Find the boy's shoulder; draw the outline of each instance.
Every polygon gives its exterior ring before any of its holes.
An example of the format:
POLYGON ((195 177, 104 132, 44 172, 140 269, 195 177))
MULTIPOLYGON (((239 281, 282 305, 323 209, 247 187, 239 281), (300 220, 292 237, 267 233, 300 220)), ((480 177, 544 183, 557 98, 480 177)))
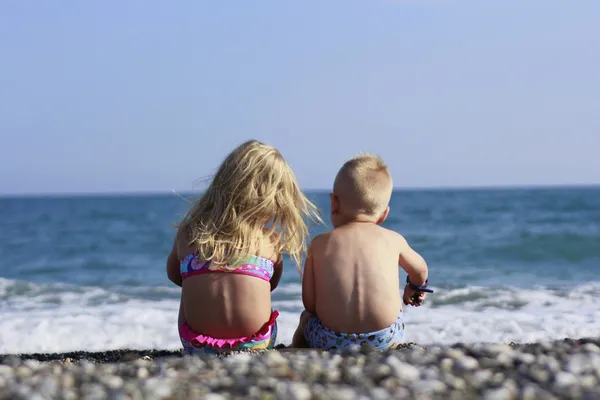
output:
POLYGON ((316 246, 325 242, 330 238, 333 231, 329 231, 317 235, 312 238, 311 241, 311 247, 316 246))
POLYGON ((400 251, 404 248, 406 244, 406 240, 403 235, 396 231, 388 228, 386 228, 380 225, 375 225, 377 226, 371 228, 371 232, 369 232, 369 237, 373 240, 378 240, 386 242, 390 246, 396 248, 400 251))

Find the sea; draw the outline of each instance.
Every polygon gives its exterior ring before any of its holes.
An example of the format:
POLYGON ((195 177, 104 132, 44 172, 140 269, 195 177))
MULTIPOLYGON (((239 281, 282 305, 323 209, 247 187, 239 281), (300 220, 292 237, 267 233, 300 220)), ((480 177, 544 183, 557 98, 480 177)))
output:
MULTIPOLYGON (((484 342, 509 343, 597 336, 600 332, 600 187, 558 188, 397 190, 393 193, 390 214, 383 226, 401 233, 428 262, 430 286, 435 290, 422 307, 405 309, 406 341, 427 345, 484 342)), ((96 195, 0 198, 0 353, 66 352, 79 350, 96 351, 115 349, 177 349, 181 348, 176 326, 180 289, 167 279, 165 266, 175 232, 174 225, 185 213, 190 204, 176 194, 156 195, 96 195)), ((280 311, 278 343, 289 344, 302 309, 300 275, 294 264, 286 259, 282 281, 273 293, 273 306, 280 311)), ((311 191, 306 194, 320 209, 325 220, 329 224, 329 199, 326 191, 311 191)), ((312 235, 328 230, 330 226, 311 226, 312 235)))

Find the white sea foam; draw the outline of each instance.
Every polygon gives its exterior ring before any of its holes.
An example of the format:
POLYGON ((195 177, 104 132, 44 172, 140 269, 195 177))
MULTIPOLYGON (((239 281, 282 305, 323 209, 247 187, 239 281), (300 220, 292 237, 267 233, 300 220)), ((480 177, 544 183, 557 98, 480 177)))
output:
MULTIPOLYGON (((178 306, 177 289, 151 289, 164 295, 148 299, 147 290, 138 289, 109 291, 99 288, 86 288, 64 285, 40 285, 0 279, 0 353, 64 352, 77 350, 98 351, 123 348, 144 349, 179 349, 180 345, 176 327, 178 306)), ((425 305, 419 308, 407 308, 405 312, 406 340, 423 344, 448 344, 458 342, 527 342, 548 339, 574 338, 599 335, 600 326, 600 284, 592 283, 566 291, 539 288, 528 290, 506 289, 493 289, 477 287, 451 290, 438 290, 425 305)), ((301 310, 300 287, 296 284, 282 287, 280 301, 275 300, 273 306, 280 310, 278 343, 290 344, 301 310)))

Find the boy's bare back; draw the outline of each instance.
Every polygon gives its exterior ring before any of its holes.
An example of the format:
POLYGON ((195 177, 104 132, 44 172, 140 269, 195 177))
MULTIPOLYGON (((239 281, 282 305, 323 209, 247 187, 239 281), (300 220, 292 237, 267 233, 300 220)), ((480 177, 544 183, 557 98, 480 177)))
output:
MULTIPOLYGON (((315 310, 306 310, 317 315, 323 324, 334 331, 352 333, 370 332, 382 329, 393 323, 402 309, 399 276, 399 263, 404 264, 408 267, 414 280, 418 281, 414 275, 421 275, 412 265, 407 265, 406 259, 410 259, 410 264, 425 263, 420 256, 411 249, 401 235, 373 223, 351 222, 315 238, 311 245, 309 258, 304 273, 313 276, 312 285, 308 280, 305 286, 311 285, 314 292, 315 310)), ((311 290, 307 287, 308 297, 311 290)))

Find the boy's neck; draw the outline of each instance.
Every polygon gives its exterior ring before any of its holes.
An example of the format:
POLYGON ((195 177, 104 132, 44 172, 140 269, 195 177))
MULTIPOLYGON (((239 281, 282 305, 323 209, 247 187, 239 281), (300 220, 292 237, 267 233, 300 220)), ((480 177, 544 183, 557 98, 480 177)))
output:
POLYGON ((338 228, 345 225, 352 223, 368 223, 377 224, 377 218, 368 215, 360 214, 359 215, 345 216, 339 215, 336 217, 332 217, 332 224, 334 228, 338 228))

